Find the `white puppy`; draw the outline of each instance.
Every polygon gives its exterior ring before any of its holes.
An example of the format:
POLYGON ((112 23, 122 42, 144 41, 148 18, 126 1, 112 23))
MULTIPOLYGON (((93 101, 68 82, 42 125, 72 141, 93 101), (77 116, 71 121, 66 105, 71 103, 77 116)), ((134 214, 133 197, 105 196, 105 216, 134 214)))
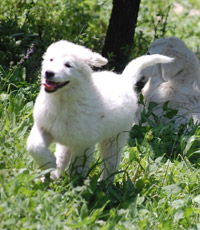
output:
POLYGON ((178 111, 177 115, 173 118, 175 123, 174 126, 176 128, 182 123, 186 123, 192 117, 195 123, 200 121, 200 82, 199 63, 197 58, 193 52, 187 47, 183 41, 175 37, 170 37, 168 38, 161 38, 155 41, 151 44, 147 53, 148 55, 156 54, 160 54, 175 58, 173 62, 164 64, 157 64, 153 66, 147 68, 143 70, 143 74, 147 82, 142 90, 143 95, 147 105, 148 105, 150 101, 158 103, 158 105, 153 112, 165 122, 170 121, 162 117, 163 111, 162 107, 166 101, 169 101, 168 106, 178 111))
POLYGON ((100 55, 89 50, 81 46, 65 41, 60 41, 51 45, 44 54, 41 73, 42 83, 41 89, 36 101, 33 114, 34 118, 34 124, 27 142, 28 151, 42 169, 53 168, 58 168, 50 174, 54 180, 60 176, 60 171, 64 171, 67 165, 71 176, 77 173, 84 176, 87 175, 96 143, 99 143, 100 153, 104 163, 101 179, 109 178, 112 180, 120 162, 122 150, 126 143, 132 124, 135 120, 135 115, 137 108, 137 96, 133 89, 133 84, 137 81, 137 77, 142 69, 152 64, 160 62, 170 62, 171 58, 159 55, 144 56, 132 61, 129 64, 121 75, 106 71, 93 73, 90 66, 101 66, 106 64, 107 60, 100 55), (50 153, 49 146, 53 142, 57 142, 55 156, 50 153))

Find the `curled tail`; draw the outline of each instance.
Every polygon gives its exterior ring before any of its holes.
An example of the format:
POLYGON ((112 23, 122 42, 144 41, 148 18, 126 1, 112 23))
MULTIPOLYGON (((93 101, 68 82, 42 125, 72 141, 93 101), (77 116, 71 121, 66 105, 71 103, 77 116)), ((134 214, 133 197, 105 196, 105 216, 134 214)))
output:
POLYGON ((155 54, 153 55, 145 55, 137 58, 133 60, 127 65, 122 73, 122 76, 131 80, 133 86, 138 81, 140 76, 140 72, 145 68, 152 65, 159 63, 168 63, 173 61, 174 59, 163 55, 155 54))

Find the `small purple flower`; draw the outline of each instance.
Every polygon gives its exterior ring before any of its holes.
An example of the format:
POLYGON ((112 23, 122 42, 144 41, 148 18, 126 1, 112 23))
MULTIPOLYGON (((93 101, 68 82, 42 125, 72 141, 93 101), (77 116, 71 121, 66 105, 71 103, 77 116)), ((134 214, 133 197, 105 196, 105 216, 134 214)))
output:
POLYGON ((30 48, 27 50, 26 55, 22 58, 21 59, 19 63, 21 66, 27 58, 27 60, 28 60, 30 56, 34 51, 34 44, 32 44, 30 48))

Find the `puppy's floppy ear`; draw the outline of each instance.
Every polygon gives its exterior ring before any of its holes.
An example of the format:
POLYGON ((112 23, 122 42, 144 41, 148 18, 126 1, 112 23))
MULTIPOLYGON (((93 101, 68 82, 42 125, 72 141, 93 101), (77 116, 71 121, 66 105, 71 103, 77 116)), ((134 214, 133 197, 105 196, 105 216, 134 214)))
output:
POLYGON ((91 52, 90 57, 89 55, 88 59, 85 60, 87 64, 91 66, 100 67, 106 64, 108 63, 106 62, 108 62, 106 58, 102 57, 101 55, 97 53, 91 52))

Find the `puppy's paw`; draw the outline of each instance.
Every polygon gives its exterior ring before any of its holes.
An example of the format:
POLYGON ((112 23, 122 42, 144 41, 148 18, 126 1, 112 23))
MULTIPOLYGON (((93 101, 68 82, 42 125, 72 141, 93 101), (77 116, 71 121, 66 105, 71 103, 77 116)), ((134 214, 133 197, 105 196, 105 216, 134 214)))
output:
POLYGON ((54 180, 55 181, 61 177, 61 173, 59 169, 57 169, 55 170, 50 173, 50 178, 54 180))

